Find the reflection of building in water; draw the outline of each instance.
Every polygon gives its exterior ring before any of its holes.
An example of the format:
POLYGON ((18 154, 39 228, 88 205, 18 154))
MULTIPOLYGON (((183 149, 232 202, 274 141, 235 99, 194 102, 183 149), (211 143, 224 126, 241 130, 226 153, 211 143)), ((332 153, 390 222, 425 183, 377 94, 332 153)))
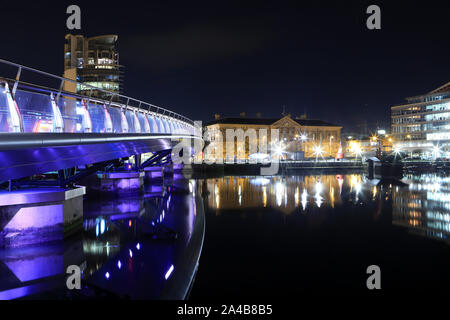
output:
POLYGON ((396 188, 393 194, 393 223, 402 226, 408 227, 419 234, 448 241, 450 240, 450 178, 443 178, 433 174, 417 177, 409 176, 409 188, 396 188))
POLYGON ((216 179, 210 179, 206 180, 206 187, 209 194, 208 200, 208 206, 212 208, 222 209, 253 208, 259 208, 263 203, 263 207, 276 208, 287 214, 291 213, 297 209, 305 211, 308 206, 313 206, 317 207, 326 206, 333 207, 342 201, 341 195, 344 184, 349 189, 352 196, 358 199, 362 186, 362 177, 359 175, 325 175, 323 176, 298 176, 272 177, 268 178, 264 177, 227 177, 216 179))

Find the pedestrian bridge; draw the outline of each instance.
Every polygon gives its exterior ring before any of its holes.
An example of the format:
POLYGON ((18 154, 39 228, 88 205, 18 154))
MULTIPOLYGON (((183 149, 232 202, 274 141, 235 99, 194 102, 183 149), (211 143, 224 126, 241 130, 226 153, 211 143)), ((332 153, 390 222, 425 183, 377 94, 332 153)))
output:
POLYGON ((184 116, 164 108, 133 98, 94 87, 38 70, 0 59, 0 182, 80 166, 147 153, 169 150, 182 139, 201 139, 201 130, 196 130, 193 121, 184 116), (91 95, 85 96, 63 90, 66 84, 75 87, 83 86, 90 89, 91 95), (101 99, 93 96, 91 92, 101 92, 105 98, 101 99))

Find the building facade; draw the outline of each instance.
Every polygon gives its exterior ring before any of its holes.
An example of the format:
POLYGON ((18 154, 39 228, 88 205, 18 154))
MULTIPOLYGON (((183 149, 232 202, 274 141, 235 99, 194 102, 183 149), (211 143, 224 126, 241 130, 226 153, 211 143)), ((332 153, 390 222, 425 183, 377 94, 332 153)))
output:
POLYGON ((216 117, 216 120, 206 124, 205 128, 216 142, 220 135, 223 142, 222 146, 223 148, 222 153, 214 153, 215 160, 222 160, 227 162, 244 161, 251 159, 255 159, 256 156, 270 153, 272 149, 278 150, 280 157, 285 160, 301 160, 305 158, 318 158, 335 157, 340 147, 341 135, 341 126, 318 120, 292 118, 289 114, 280 118, 271 118, 267 119, 259 118, 249 118, 242 116, 239 118, 222 118, 216 117), (227 154, 227 144, 231 143, 227 138, 227 129, 231 129, 235 132, 241 131, 244 135, 244 139, 240 141, 236 138, 231 141, 234 147, 232 155, 227 154), (277 141, 272 141, 271 129, 278 129, 279 135, 277 141), (267 152, 260 150, 259 146, 267 146, 267 152), (251 144, 258 146, 258 150, 252 149, 251 144), (252 130, 248 130, 253 128, 256 135, 249 134, 252 130))
POLYGON ((356 158, 361 157, 365 158, 377 156, 387 155, 392 153, 393 141, 391 134, 375 134, 371 136, 363 136, 359 137, 353 136, 348 136, 345 140, 345 155, 348 157, 354 157, 356 158))
MULTIPOLYGON (((106 35, 87 38, 81 35, 75 35, 69 34, 65 36, 64 57, 64 76, 71 79, 75 76, 75 80, 101 89, 118 93, 122 93, 122 88, 121 84, 122 78, 122 74, 117 47, 118 35, 106 35)), ((78 84, 76 88, 77 93, 94 97, 108 99, 111 97, 98 90, 91 90, 91 88, 78 84)))
POLYGON ((395 145, 395 147, 406 152, 419 153, 427 157, 431 157, 439 147, 440 152, 447 152, 450 147, 450 82, 426 94, 406 99, 408 103, 391 107, 392 129, 392 135, 395 145))

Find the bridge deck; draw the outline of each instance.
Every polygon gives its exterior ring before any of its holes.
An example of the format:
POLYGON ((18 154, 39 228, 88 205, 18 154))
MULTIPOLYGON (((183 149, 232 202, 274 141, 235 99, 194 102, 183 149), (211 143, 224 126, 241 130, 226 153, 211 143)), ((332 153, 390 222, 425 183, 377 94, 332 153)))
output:
POLYGON ((0 181, 22 178, 28 176, 52 171, 105 161, 151 152, 170 149, 182 138, 193 138, 189 135, 151 134, 100 134, 39 133, 35 134, 0 134, 0 181))

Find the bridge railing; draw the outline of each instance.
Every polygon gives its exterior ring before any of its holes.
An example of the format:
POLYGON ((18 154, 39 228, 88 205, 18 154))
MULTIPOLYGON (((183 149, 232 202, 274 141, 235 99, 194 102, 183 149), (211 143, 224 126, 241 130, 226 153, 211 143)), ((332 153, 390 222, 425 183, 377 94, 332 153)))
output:
POLYGON ((196 135, 193 121, 179 114, 164 108, 136 99, 89 85, 0 59, 0 65, 6 65, 17 69, 16 79, 0 78, 0 133, 40 133, 44 132, 61 133, 136 133, 183 134, 196 135), (21 81, 21 75, 24 70, 50 79, 59 82, 59 88, 52 88, 48 86, 41 86, 21 81), (100 92, 109 98, 108 100, 90 96, 81 95, 63 90, 64 85, 69 83, 86 88, 100 92))

